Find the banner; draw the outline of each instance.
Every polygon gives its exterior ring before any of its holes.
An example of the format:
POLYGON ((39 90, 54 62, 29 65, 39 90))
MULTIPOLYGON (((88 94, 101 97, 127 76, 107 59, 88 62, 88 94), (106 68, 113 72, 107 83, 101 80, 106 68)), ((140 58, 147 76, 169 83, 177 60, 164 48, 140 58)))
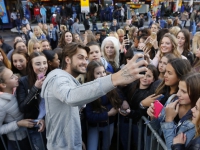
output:
POLYGON ((82 0, 80 1, 81 3, 81 12, 86 12, 86 14, 89 13, 90 9, 89 8, 89 0, 82 0))
POLYGON ((9 23, 8 15, 6 9, 4 0, 0 0, 0 16, 1 18, 3 23, 9 23))

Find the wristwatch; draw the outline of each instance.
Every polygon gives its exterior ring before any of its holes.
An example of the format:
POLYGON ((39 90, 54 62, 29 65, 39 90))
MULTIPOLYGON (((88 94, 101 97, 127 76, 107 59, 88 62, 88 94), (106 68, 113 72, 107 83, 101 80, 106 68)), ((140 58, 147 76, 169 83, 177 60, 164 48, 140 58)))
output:
POLYGON ((141 109, 146 109, 148 107, 144 107, 140 101, 140 105, 139 103, 141 109))

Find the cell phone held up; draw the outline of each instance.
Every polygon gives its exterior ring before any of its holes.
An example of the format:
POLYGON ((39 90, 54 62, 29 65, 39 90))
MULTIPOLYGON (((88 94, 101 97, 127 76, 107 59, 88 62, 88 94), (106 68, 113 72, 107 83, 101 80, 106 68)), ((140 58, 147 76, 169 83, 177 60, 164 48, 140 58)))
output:
POLYGON ((43 78, 45 76, 43 75, 45 74, 41 73, 37 75, 37 79, 39 80, 43 78))
MULTIPOLYGON (((143 54, 144 56, 144 51, 139 49, 134 49, 133 54, 134 52, 134 56, 137 54, 143 54)), ((136 63, 142 60, 144 60, 144 57, 141 57, 137 59, 136 62, 136 63)), ((145 72, 140 72, 140 74, 145 74, 145 72)), ((144 66, 139 66, 142 67, 144 66)))
POLYGON ((158 118, 159 115, 163 108, 163 106, 157 99, 154 103, 154 117, 157 118, 158 118))

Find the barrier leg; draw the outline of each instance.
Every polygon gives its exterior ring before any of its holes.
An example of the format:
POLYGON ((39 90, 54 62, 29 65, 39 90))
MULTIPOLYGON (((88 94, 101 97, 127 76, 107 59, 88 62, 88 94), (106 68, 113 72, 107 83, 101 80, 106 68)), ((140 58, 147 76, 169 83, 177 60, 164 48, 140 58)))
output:
POLYGON ((43 137, 41 131, 40 133, 41 140, 42 142, 43 150, 46 150, 44 143, 43 137))
POLYGON ((27 132, 28 139, 30 143, 31 149, 34 150, 32 142, 29 134, 27 128, 26 130, 26 134, 27 132))
POLYGON ((142 136, 142 119, 140 119, 138 125, 138 131, 139 129, 138 136, 138 145, 137 150, 141 150, 141 146, 142 136))
POLYGON ((17 146, 18 150, 21 150, 17 139, 16 132, 13 133, 14 135, 17 146))
POLYGON ((128 150, 130 150, 131 141, 131 137, 132 127, 132 119, 129 119, 129 128, 128 141, 128 150))
POLYGON ((118 117, 117 130, 117 150, 119 150, 119 129, 120 117, 119 119, 120 114, 118 112, 118 117))

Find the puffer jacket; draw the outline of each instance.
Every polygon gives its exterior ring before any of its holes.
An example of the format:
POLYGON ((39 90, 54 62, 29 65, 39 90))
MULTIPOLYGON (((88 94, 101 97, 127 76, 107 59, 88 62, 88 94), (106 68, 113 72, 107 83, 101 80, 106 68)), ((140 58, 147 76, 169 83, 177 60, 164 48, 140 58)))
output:
POLYGON ((15 96, 11 94, 7 93, 1 93, 0 96, 0 135, 5 134, 7 134, 8 139, 14 141, 15 141, 15 138, 13 132, 16 131, 16 134, 17 140, 21 140, 25 138, 26 136, 26 134, 24 128, 18 126, 17 123, 18 121, 23 119, 23 115, 19 110, 18 104, 15 96))

